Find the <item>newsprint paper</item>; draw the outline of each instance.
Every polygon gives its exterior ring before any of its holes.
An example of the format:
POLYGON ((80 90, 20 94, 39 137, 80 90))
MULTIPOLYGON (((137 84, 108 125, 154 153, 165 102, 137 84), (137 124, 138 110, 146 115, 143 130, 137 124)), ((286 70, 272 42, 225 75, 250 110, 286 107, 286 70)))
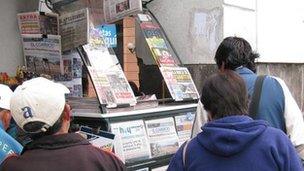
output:
POLYGON ((60 30, 60 34, 62 37, 62 49, 63 51, 70 50, 72 49, 88 43, 89 33, 89 13, 87 8, 64 14, 60 16, 59 20, 60 30))
POLYGON ((180 146, 191 137, 191 134, 193 122, 195 117, 195 113, 191 112, 187 112, 187 113, 182 115, 176 116, 175 115, 176 129, 178 134, 179 140, 179 144, 180 146))
POLYGON ((57 80, 60 75, 64 73, 63 69, 61 49, 61 37, 57 35, 49 35, 46 37, 40 34, 24 34, 22 35, 22 39, 25 61, 28 70, 39 74, 45 74, 49 75, 53 77, 53 79, 57 80))
POLYGON ((175 127, 174 121, 172 117, 168 118, 166 118, 151 120, 145 121, 148 137, 148 141, 149 139, 151 153, 152 157, 155 157, 162 156, 175 153, 178 150, 179 146, 179 142, 175 127))
POLYGON ((148 142, 145 128, 143 120, 138 120, 134 121, 131 121, 111 124, 111 132, 115 134, 115 142, 114 144, 115 154, 119 156, 122 161, 127 162, 137 161, 150 158, 150 150, 148 147, 148 142))
POLYGON ((142 4, 141 0, 103 0, 104 6, 104 13, 105 19, 107 23, 112 22, 114 22, 132 14, 135 14, 141 11, 142 11, 142 4))
POLYGON ((173 99, 177 101, 181 101, 185 99, 197 99, 199 98, 199 94, 197 90, 190 74, 187 68, 183 67, 160 67, 160 70, 163 77, 165 81, 171 95, 173 99))

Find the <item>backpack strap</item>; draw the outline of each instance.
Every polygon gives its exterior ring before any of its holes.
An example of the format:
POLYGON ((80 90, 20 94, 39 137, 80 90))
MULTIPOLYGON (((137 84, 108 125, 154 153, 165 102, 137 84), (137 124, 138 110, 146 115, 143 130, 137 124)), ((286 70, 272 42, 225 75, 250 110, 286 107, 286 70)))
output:
POLYGON ((265 79, 266 75, 262 75, 258 76, 255 82, 254 89, 251 99, 251 101, 249 107, 249 115, 254 119, 255 119, 258 113, 259 106, 261 95, 263 83, 265 79))
POLYGON ((184 168, 185 171, 187 171, 188 167, 187 169, 186 162, 186 158, 187 158, 186 154, 188 145, 191 140, 192 139, 190 139, 186 141, 184 146, 183 147, 182 160, 184 168))

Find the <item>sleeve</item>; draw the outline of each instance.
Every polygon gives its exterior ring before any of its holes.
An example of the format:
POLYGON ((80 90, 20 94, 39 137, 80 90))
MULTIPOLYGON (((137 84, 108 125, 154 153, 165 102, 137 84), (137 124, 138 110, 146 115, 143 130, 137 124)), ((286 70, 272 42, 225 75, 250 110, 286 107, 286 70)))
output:
POLYGON ((272 149, 272 154, 274 155, 277 165, 278 163, 279 170, 286 171, 303 171, 304 168, 303 167, 299 157, 294 147, 291 143, 290 141, 282 131, 281 134, 280 138, 276 140, 277 144, 277 147, 272 149))
POLYGON ((279 78, 275 78, 280 84, 283 90, 285 99, 285 104, 284 115, 286 128, 287 134, 290 139, 292 143, 297 149, 298 154, 300 155, 301 159, 304 159, 304 124, 303 115, 301 111, 291 93, 284 81, 279 78))
POLYGON ((201 132, 201 128, 206 122, 207 124, 208 119, 207 112, 204 110, 203 105, 199 99, 199 101, 197 107, 197 109, 193 125, 192 130, 191 138, 195 137, 197 134, 201 132))
POLYGON ((183 160, 182 156, 183 154, 183 150, 185 143, 184 145, 179 148, 179 149, 172 158, 168 167, 167 171, 182 171, 184 170, 183 167, 184 169, 183 164, 183 160))

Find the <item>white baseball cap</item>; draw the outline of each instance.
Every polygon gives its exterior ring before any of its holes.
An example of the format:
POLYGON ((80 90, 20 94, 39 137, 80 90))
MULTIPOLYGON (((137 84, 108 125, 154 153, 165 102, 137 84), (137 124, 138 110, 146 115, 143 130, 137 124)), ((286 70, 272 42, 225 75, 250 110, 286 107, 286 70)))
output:
POLYGON ((65 94, 70 93, 69 89, 63 85, 49 80, 45 78, 39 77, 24 82, 23 84, 17 87, 13 94, 11 98, 10 108, 14 119, 20 128, 27 132, 33 133, 34 132, 45 132, 49 127, 53 126, 60 117, 64 109, 65 103, 65 94), (37 131, 30 131, 25 129, 24 126, 29 123, 40 123, 41 127, 37 128, 37 131))
POLYGON ((2 84, 0 84, 0 108, 8 110, 10 110, 10 103, 11 97, 13 93, 11 89, 7 86, 2 84))

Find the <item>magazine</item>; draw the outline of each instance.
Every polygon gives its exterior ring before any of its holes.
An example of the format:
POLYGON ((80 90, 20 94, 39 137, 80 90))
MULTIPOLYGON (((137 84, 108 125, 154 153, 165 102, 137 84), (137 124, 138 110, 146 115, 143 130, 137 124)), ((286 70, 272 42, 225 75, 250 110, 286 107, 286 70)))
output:
POLYGON ((19 28, 21 34, 42 34, 46 35, 49 34, 54 35, 58 35, 59 31, 58 22, 58 15, 53 13, 47 13, 33 12, 30 12, 26 13, 20 13, 17 15, 19 28))
POLYGON ((119 20, 127 16, 138 13, 142 11, 142 4, 141 0, 103 0, 104 7, 104 11, 105 21, 108 23, 114 22, 119 20))
POLYGON ((161 74, 162 74, 170 93, 173 99, 177 101, 181 101, 185 99, 197 99, 199 98, 199 94, 193 81, 191 75, 186 67, 160 67, 161 74))
POLYGON ((23 34, 22 37, 23 48, 25 61, 28 71, 33 72, 39 74, 43 74, 50 75, 53 79, 58 80, 58 76, 59 77, 64 74, 61 51, 61 37, 57 35, 52 35, 44 36, 40 34, 23 34))
POLYGON ((131 121, 111 124, 111 132, 115 134, 115 140, 114 147, 116 155, 118 155, 123 162, 128 162, 137 161, 150 158, 150 151, 149 147, 145 128, 143 120, 137 120, 135 121, 131 121))
POLYGON ((70 50, 72 49, 88 43, 89 33, 89 13, 87 8, 79 10, 73 12, 67 13, 64 14, 59 17, 60 35, 62 36, 62 49, 63 51, 70 50))
POLYGON ((179 144, 180 146, 191 137, 191 134, 193 122, 195 117, 195 113, 191 112, 187 112, 187 113, 182 115, 176 116, 175 117, 176 128, 179 139, 179 144))
POLYGON ((154 59, 158 66, 177 66, 177 62, 175 61, 168 48, 164 39, 163 39, 161 31, 158 25, 154 24, 151 22, 143 22, 145 23, 141 23, 140 27, 141 27, 144 33, 145 38, 148 45, 152 53, 154 59))
POLYGON ((113 150, 114 143, 114 139, 115 135, 109 132, 99 130, 98 133, 96 133, 91 129, 93 128, 85 127, 81 127, 79 133, 87 139, 89 140, 89 141, 92 145, 105 151, 112 152, 113 150))
POLYGON ((179 146, 179 142, 175 127, 174 121, 172 117, 168 118, 166 118, 151 120, 145 121, 147 131, 148 139, 150 144, 151 156, 153 157, 157 157, 166 155, 173 154, 178 150, 179 146))

